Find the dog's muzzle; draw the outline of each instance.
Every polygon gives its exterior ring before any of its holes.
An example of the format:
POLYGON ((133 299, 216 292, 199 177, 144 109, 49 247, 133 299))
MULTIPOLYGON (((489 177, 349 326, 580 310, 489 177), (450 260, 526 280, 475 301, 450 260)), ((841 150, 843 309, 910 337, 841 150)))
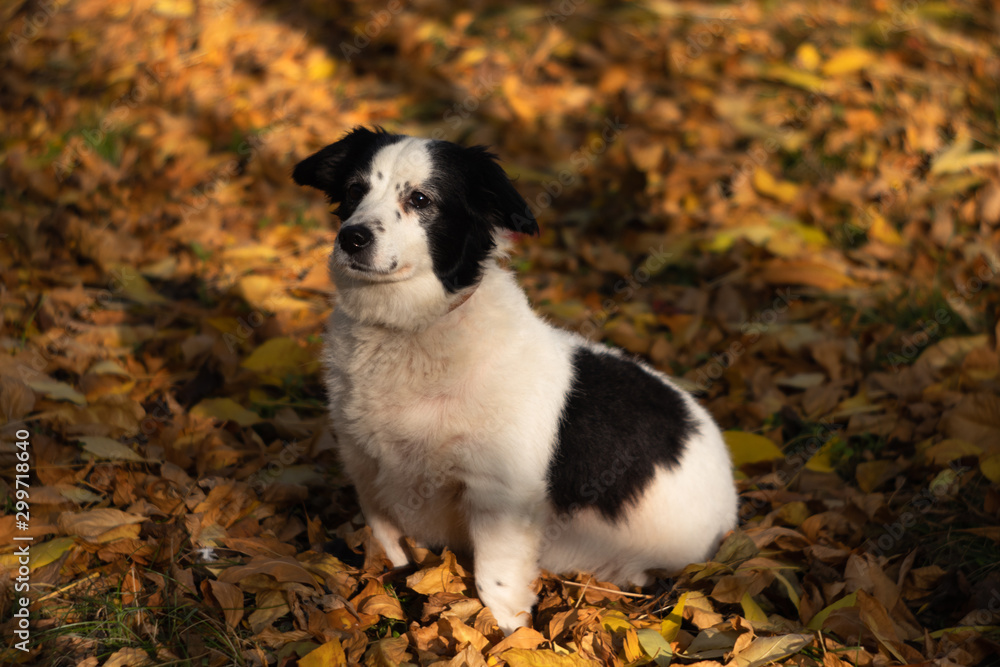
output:
POLYGON ((361 252, 370 246, 374 240, 374 235, 368 228, 362 225, 351 225, 342 228, 338 234, 337 241, 342 249, 351 257, 361 252))

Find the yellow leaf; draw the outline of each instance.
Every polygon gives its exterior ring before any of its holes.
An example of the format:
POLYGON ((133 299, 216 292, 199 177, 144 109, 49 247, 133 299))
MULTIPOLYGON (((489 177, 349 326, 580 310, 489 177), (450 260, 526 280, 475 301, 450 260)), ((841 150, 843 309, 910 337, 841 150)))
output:
POLYGON ((865 68, 875 62, 875 56, 871 52, 861 48, 851 47, 839 51, 832 56, 822 67, 822 73, 826 76, 835 76, 855 72, 865 68))
POLYGON ((506 661, 509 667, 587 667, 597 664, 578 654, 561 655, 549 650, 512 648, 502 653, 499 657, 506 661))
POLYGON ((811 92, 826 93, 830 87, 830 83, 817 75, 783 64, 779 63, 766 65, 761 68, 761 77, 776 79, 791 86, 798 87, 811 92))
POLYGON ((738 468, 746 464, 783 458, 784 454, 772 441, 765 437, 752 433, 741 431, 725 431, 723 435, 732 457, 734 467, 738 468))
POLYGON ((854 286, 854 281, 844 273, 843 269, 823 262, 807 259, 794 260, 774 259, 763 266, 758 273, 758 277, 766 282, 773 284, 808 285, 827 290, 834 290, 854 286))
POLYGON ((99 458, 110 460, 119 460, 141 462, 147 460, 127 446, 116 440, 101 436, 83 436, 78 438, 83 443, 83 449, 99 458))
POLYGON ((984 451, 978 446, 968 442, 958 439, 947 439, 930 447, 925 453, 928 462, 935 465, 943 466, 954 460, 970 456, 980 456, 984 451))
POLYGON ((266 244, 257 243, 227 248, 221 252, 220 256, 225 263, 239 269, 244 270, 263 267, 272 264, 280 258, 279 254, 275 248, 266 244))
POLYGON ((807 624, 807 628, 811 630, 821 630, 826 619, 832 612, 838 609, 857 606, 857 593, 854 592, 829 605, 817 613, 807 624))
POLYGON ((804 42, 796 49, 796 59, 803 68, 810 71, 815 71, 818 67, 821 61, 821 57, 815 45, 809 42, 804 42))
POLYGON ((88 369, 87 373, 95 375, 117 375, 125 377, 132 377, 130 373, 113 360, 108 359, 97 362, 88 369))
POLYGON ((995 453, 981 459, 979 464, 982 474, 989 480, 995 483, 1000 482, 1000 453, 995 453))
POLYGON ((55 539, 49 540, 31 548, 31 568, 33 569, 44 566, 57 560, 76 543, 71 537, 61 537, 55 539))
POLYGON ((683 612, 689 593, 682 594, 674 608, 666 618, 662 621, 659 632, 662 637, 668 642, 674 641, 680 629, 683 619, 683 612))
POLYGON ((313 356, 309 351, 292 338, 284 337, 279 337, 267 340, 253 351, 241 364, 243 368, 263 374, 293 374, 302 375, 307 365, 314 361, 313 356))
POLYGON ((314 650, 298 660, 299 667, 333 667, 347 664, 347 659, 339 639, 333 639, 314 650))
POLYGON ((103 543, 126 537, 137 538, 139 533, 139 523, 145 521, 147 517, 109 508, 88 510, 83 512, 64 512, 59 515, 57 522, 61 530, 68 535, 77 536, 91 543, 103 543))
POLYGON ((835 468, 832 463, 831 453, 833 449, 840 441, 839 437, 834 436, 825 443, 810 457, 805 466, 807 470, 824 473, 830 473, 835 472, 835 468))
POLYGON ((760 607, 753 599, 749 592, 745 592, 740 601, 744 617, 752 624, 763 624, 768 622, 767 616, 760 607))
POLYGON ((884 217, 877 213, 872 214, 872 221, 867 231, 868 238, 890 245, 899 246, 904 245, 904 240, 897 231, 884 217))
POLYGON ((203 400, 190 409, 190 413, 197 416, 210 417, 224 421, 232 421, 241 426, 249 426, 263 420, 256 413, 240 405, 230 398, 212 398, 203 400))
POLYGON ((937 155, 931 166, 930 174, 937 175, 956 173, 973 167, 1000 164, 1000 151, 972 151, 973 141, 968 135, 959 135, 950 147, 937 155))
POLYGON ((452 593, 462 593, 465 589, 465 585, 462 580, 461 573, 454 554, 446 550, 442 555, 443 561, 437 566, 426 567, 411 575, 407 579, 407 586, 416 592, 426 595, 443 592, 452 593))
POLYGON ((776 636, 756 638, 727 664, 727 667, 761 667, 783 659, 798 652, 813 643, 815 637, 810 634, 788 634, 776 636))
MULTIPOLYGON (((31 547, 29 559, 29 569, 33 571, 57 560, 76 543, 72 537, 60 537, 31 547)), ((0 554, 0 565, 12 571, 16 571, 20 564, 17 553, 0 554)))
POLYGON ((86 397, 68 384, 54 380, 46 376, 38 375, 25 380, 25 384, 33 390, 53 400, 68 401, 81 405, 87 405, 86 397))
POLYGON ((874 461, 866 461, 858 464, 856 468, 855 475, 859 487, 864 493, 869 493, 893 476, 900 470, 894 461, 880 460, 874 461))
POLYGON ((623 648, 626 662, 630 664, 644 657, 644 654, 641 649, 635 628, 629 628, 625 633, 623 644, 623 648))
POLYGON ((795 588, 786 576, 779 571, 773 569, 772 573, 783 585, 789 598, 795 606, 796 610, 798 610, 800 606, 800 598, 795 588))
POLYGON ((757 168, 754 173, 752 179, 752 184, 754 188, 759 194, 770 197, 784 203, 789 203, 793 201, 798 194, 799 188, 796 184, 788 181, 777 181, 769 172, 762 168, 757 168))
POLYGON ((601 623, 604 628, 613 633, 630 629, 634 629, 634 627, 623 613, 615 610, 608 610, 601 618, 601 623))
POLYGON ((807 505, 803 502, 799 501, 794 501, 783 504, 778 510, 777 514, 783 521, 791 525, 799 526, 811 515, 807 505))
POLYGON ((335 71, 335 62, 328 57, 313 52, 308 62, 307 69, 307 78, 311 80, 318 81, 329 79, 335 71))
POLYGON ((249 275, 238 280, 236 292, 249 304, 255 308, 267 312, 280 312, 289 311, 296 312, 311 308, 309 302, 289 296, 286 291, 286 283, 270 276, 262 275, 249 275))
POLYGON ((156 305, 169 303, 168 299, 157 293, 141 274, 133 267, 120 265, 113 268, 111 274, 113 278, 110 284, 112 291, 119 292, 127 298, 142 305, 156 305))
POLYGON ((162 16, 169 18, 187 18, 192 15, 194 8, 194 4, 192 0, 156 0, 153 6, 153 12, 162 16))
POLYGON ((753 224, 730 229, 719 230, 705 248, 712 252, 723 252, 729 249, 737 239, 745 239, 757 246, 762 246, 775 235, 775 231, 771 226, 760 224, 753 224))

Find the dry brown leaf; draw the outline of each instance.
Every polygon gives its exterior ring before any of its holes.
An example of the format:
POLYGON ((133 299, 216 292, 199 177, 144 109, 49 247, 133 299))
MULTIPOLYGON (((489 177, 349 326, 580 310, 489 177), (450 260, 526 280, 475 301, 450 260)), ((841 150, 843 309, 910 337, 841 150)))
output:
POLYGON ((231 628, 236 628, 244 615, 244 601, 242 591, 235 585, 221 581, 209 579, 205 582, 213 598, 223 613, 227 625, 231 628))
POLYGON ((65 534, 79 537, 91 543, 105 543, 124 538, 138 538, 140 528, 139 524, 146 520, 145 516, 125 512, 111 508, 105 508, 79 512, 64 512, 59 515, 58 522, 59 527, 65 534))

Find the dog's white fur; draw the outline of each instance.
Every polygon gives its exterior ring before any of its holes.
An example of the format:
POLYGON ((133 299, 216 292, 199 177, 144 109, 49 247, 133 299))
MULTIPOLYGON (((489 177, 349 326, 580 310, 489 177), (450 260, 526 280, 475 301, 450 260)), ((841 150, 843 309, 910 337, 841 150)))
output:
MULTIPOLYGON (((681 392, 697 425, 676 466, 658 466, 653 479, 619 520, 610 520, 587 506, 571 513, 558 513, 547 495, 547 474, 557 443, 560 420, 573 377, 573 353, 583 345, 600 354, 618 354, 569 332, 553 328, 536 316, 511 273, 498 265, 499 249, 486 259, 478 285, 450 294, 433 271, 428 237, 416 211, 401 206, 395 193, 406 184, 429 193, 431 171, 448 167, 434 164, 426 140, 407 138, 380 149, 364 175, 372 185, 344 225, 371 219, 385 220, 368 267, 359 271, 338 243, 330 263, 338 299, 326 333, 324 361, 333 424, 345 470, 356 486, 363 514, 395 567, 409 562, 403 536, 473 554, 477 590, 505 633, 527 624, 535 597, 531 586, 541 568, 558 573, 580 570, 620 584, 648 584, 650 569, 675 570, 710 556, 723 535, 735 525, 737 505, 728 453, 718 429, 704 408, 681 392)), ((643 365, 644 370, 668 385, 668 378, 643 365)), ((612 469, 607 483, 616 483, 612 469)))

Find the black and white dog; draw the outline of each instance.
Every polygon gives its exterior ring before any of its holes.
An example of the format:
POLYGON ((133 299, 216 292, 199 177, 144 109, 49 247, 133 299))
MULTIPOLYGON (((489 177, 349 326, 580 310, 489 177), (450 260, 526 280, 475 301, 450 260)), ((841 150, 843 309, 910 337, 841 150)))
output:
POLYGON ((295 166, 294 181, 325 191, 343 222, 329 263, 338 298, 326 333, 324 363, 333 425, 344 467, 357 489, 363 514, 395 567, 409 561, 404 537, 473 554, 477 590, 505 633, 529 623, 535 596, 531 586, 541 567, 554 572, 587 571, 608 582, 643 585, 650 581, 649 569, 672 571, 710 556, 724 534, 736 525, 737 502, 729 456, 717 425, 699 404, 650 367, 543 322, 533 311, 511 273, 499 265, 510 232, 537 233, 537 223, 493 155, 484 149, 358 128, 295 166))

